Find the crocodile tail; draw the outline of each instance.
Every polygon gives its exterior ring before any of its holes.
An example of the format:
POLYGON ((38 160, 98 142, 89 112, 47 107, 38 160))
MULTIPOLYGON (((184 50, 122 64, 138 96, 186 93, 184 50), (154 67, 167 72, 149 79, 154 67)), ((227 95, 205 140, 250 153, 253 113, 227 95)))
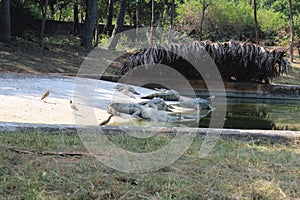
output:
POLYGON ((107 125, 111 119, 113 115, 112 114, 108 117, 109 118, 105 120, 98 125, 102 126, 107 125))
POLYGON ((142 99, 151 99, 155 97, 152 95, 147 95, 149 96, 144 96, 140 98, 142 99))

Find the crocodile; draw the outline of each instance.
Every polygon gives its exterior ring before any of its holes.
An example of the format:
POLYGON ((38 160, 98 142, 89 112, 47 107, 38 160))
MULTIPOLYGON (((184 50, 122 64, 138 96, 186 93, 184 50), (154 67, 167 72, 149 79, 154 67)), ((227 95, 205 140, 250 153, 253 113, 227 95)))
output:
POLYGON ((171 106, 167 105, 163 99, 158 97, 153 98, 152 100, 139 103, 141 105, 142 105, 153 108, 153 109, 166 111, 171 112, 172 112, 171 108, 174 108, 171 106))
POLYGON ((135 98, 134 94, 135 95, 140 95, 140 93, 138 93, 132 86, 126 85, 118 84, 114 87, 117 91, 121 92, 126 95, 130 97, 135 98))
POLYGON ((159 92, 142 97, 142 99, 160 98, 164 100, 175 101, 179 101, 181 107, 196 109, 199 107, 201 109, 214 110, 214 108, 212 106, 212 102, 215 97, 216 96, 209 97, 206 99, 201 98, 187 99, 187 100, 182 98, 178 92, 174 90, 160 89, 155 89, 159 92))
POLYGON ((179 116, 174 116, 168 115, 165 111, 154 109, 153 108, 138 104, 132 103, 126 104, 128 103, 113 103, 107 106, 107 112, 110 114, 118 116, 122 113, 131 115, 133 117, 139 119, 145 119, 150 120, 156 122, 173 122, 180 121, 181 117, 179 116))
POLYGON ((211 97, 206 98, 208 99, 198 98, 190 99, 181 101, 180 106, 183 107, 187 108, 198 109, 199 106, 201 108, 199 109, 204 109, 213 110, 214 108, 212 106, 212 102, 215 97, 213 96, 211 97))
POLYGON ((142 116, 143 114, 142 109, 143 111, 143 106, 139 104, 133 103, 113 103, 107 106, 107 112, 110 114, 117 116, 119 116, 121 113, 128 114, 136 118, 144 118, 147 116, 142 116))
POLYGON ((145 99, 152 99, 156 97, 158 97, 164 100, 171 101, 180 101, 183 99, 180 96, 180 95, 177 91, 173 90, 161 89, 157 89, 156 88, 157 92, 153 94, 151 94, 140 98, 145 99))

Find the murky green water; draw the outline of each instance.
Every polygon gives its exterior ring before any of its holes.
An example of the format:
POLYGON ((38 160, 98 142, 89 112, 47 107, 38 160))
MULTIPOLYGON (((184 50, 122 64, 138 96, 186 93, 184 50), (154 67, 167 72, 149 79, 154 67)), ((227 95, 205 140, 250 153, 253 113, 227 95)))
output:
MULTIPOLYGON (((224 128, 243 129, 252 129, 275 130, 296 130, 300 131, 300 101, 290 101, 262 100, 240 99, 228 99, 227 105, 227 109, 225 121, 224 128)), ((200 122, 200 127, 208 127, 211 115, 201 119, 200 122)))

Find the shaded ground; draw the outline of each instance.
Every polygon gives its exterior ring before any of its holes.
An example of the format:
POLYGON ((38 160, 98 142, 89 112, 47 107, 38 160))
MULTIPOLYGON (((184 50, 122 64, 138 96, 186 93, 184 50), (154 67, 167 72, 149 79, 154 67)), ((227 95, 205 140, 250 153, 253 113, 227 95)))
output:
POLYGON ((89 53, 82 48, 78 46, 65 45, 53 44, 47 44, 47 48, 42 48, 36 43, 25 41, 14 41, 8 44, 0 44, 0 52, 1 64, 0 68, 1 72, 24 72, 37 74, 52 73, 75 74, 77 71, 84 58, 87 54, 89 53))
MULTIPOLYGON (((85 58, 90 51, 85 50, 85 49, 78 45, 46 43, 46 48, 41 48, 37 43, 21 40, 11 41, 9 44, 0 43, 0 72, 9 72, 41 74, 54 74, 58 73, 62 75, 76 75, 77 72, 85 58)), ((116 62, 111 66, 111 71, 108 73, 112 74, 116 72, 120 66, 120 63, 116 62)))

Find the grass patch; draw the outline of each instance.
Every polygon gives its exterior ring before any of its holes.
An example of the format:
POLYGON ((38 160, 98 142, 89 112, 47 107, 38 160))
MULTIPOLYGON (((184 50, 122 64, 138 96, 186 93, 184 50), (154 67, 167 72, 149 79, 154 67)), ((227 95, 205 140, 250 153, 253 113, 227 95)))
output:
MULTIPOLYGON (((28 132, 26 133, 0 133, 1 150, 0 155, 0 199, 285 199, 297 199, 300 195, 300 147, 293 144, 270 144, 265 142, 259 144, 250 141, 220 140, 206 158, 199 158, 198 151, 203 140, 202 136, 195 138, 190 148, 172 165, 155 172, 140 174, 129 174, 120 172, 107 167, 88 154, 81 142, 79 136, 73 134, 28 132), (86 153, 81 156, 42 155, 35 153, 48 151, 55 152, 79 152, 86 153), (10 150, 11 147, 32 152, 26 154, 10 150)), ((144 152, 157 149, 169 143, 172 137, 162 135, 149 139, 142 139, 128 138, 123 135, 108 136, 111 141, 122 148, 138 152, 144 152)))
POLYGON ((294 63, 290 64, 292 65, 292 70, 287 74, 282 74, 278 77, 273 80, 272 79, 272 83, 279 84, 285 84, 296 85, 300 85, 300 56, 298 55, 299 56, 294 56, 294 63))

